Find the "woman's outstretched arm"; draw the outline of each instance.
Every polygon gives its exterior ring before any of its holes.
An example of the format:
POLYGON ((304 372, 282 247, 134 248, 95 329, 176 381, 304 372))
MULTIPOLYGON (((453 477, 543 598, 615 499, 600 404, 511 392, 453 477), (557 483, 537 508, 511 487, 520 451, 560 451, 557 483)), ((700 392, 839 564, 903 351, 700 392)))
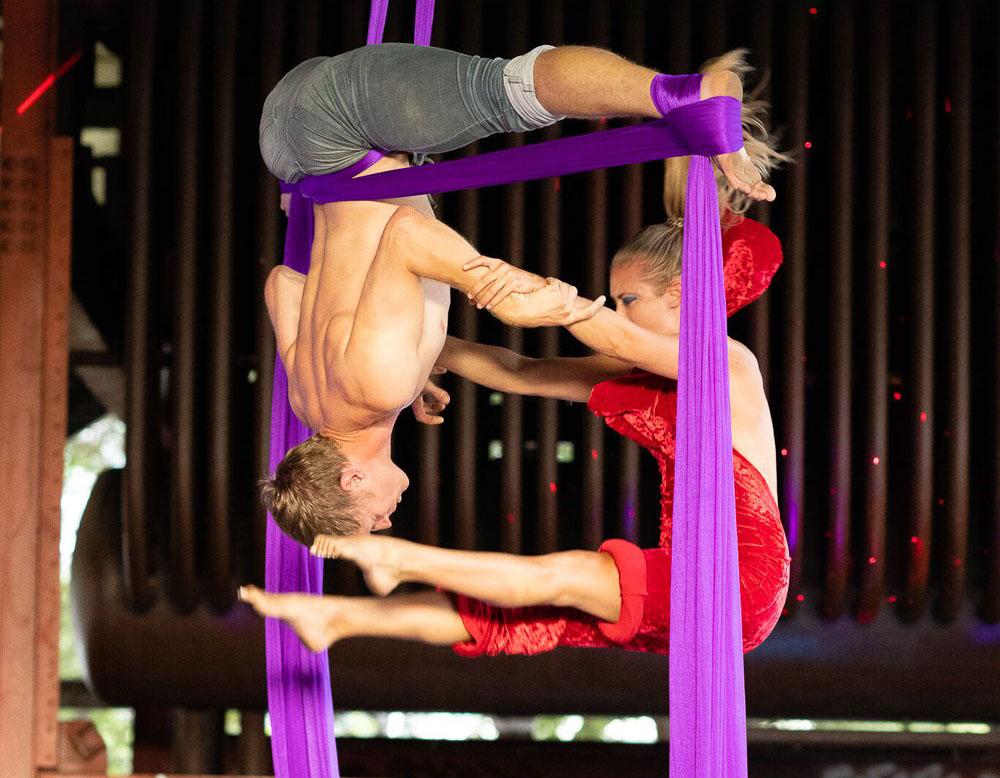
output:
MULTIPOLYGON (((611 362, 606 363, 639 368, 672 379, 677 379, 679 356, 679 336, 661 333, 641 327, 606 307, 601 307, 581 320, 563 325, 578 340, 611 362)), ((464 264, 465 271, 487 268, 488 272, 479 278, 468 294, 476 301, 481 302, 492 279, 503 275, 508 263, 493 258, 477 257, 464 264)), ((741 382, 745 376, 753 378, 756 371, 756 360, 746 347, 730 338, 729 343, 730 376, 733 382, 741 382)), ((551 380, 557 380, 560 369, 569 369, 571 360, 530 360, 507 351, 506 366, 515 369, 522 377, 530 362, 555 362, 555 375, 550 376, 545 364, 538 365, 536 382, 544 386, 551 380), (513 358, 527 361, 514 363, 513 358)), ((573 303, 578 310, 591 310, 595 302, 577 295, 573 303)), ((534 391, 510 390, 524 394, 540 394, 534 391)), ((551 394, 541 396, 563 396, 551 394)))
MULTIPOLYGON (((679 358, 679 336, 675 334, 664 334, 641 327, 605 307, 591 318, 566 327, 573 336, 595 351, 655 374, 673 379, 677 379, 679 358)), ((728 352, 731 384, 738 384, 760 377, 755 358, 750 350, 742 344, 730 338, 728 342, 728 352)))
POLYGON ((478 384, 503 392, 553 398, 587 403, 594 385, 626 373, 632 367, 627 363, 600 354, 581 358, 530 358, 501 347, 472 343, 449 336, 437 361, 438 365, 478 384))

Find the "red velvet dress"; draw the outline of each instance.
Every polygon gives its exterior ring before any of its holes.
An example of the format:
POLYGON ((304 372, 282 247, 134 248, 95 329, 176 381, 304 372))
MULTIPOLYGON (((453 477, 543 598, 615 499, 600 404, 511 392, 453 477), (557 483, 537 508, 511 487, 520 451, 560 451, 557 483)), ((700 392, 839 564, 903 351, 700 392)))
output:
MULTIPOLYGON (((611 647, 667 654, 669 646, 670 558, 676 407, 676 381, 637 370, 629 375, 594 386, 588 406, 613 429, 642 445, 656 457, 661 471, 661 528, 659 549, 640 549, 623 540, 608 541, 600 548, 615 557, 622 593, 622 611, 618 622, 607 623, 575 609, 554 607, 501 608, 459 594, 458 609, 472 640, 454 645, 454 651, 465 656, 542 653, 558 646, 611 647)), ((787 594, 790 559, 778 507, 761 473, 734 449, 735 494, 744 653, 753 649, 767 637, 779 618, 787 594)), ((763 293, 781 260, 780 245, 768 229, 749 220, 741 220, 724 233, 727 303, 730 314, 763 293)))

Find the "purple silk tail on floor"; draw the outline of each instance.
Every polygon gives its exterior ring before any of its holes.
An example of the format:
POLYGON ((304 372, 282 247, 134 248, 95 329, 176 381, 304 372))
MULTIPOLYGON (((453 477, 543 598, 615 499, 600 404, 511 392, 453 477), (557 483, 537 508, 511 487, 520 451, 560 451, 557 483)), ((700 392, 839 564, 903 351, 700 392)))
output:
POLYGON ((672 551, 669 668, 670 775, 674 778, 745 778, 747 774, 746 725, 731 428, 725 294, 718 198, 711 162, 704 156, 691 157, 687 186, 683 243, 681 318, 672 551))

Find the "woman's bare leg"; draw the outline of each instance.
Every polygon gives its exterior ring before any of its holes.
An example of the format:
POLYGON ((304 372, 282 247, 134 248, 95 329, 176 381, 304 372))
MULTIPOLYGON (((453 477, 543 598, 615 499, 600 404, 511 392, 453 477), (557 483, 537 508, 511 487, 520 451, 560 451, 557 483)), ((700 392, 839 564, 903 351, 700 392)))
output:
POLYGON ((447 645, 472 639, 448 595, 433 591, 399 595, 389 598, 320 596, 303 594, 272 594, 252 586, 245 586, 240 589, 240 599, 250 603, 261 616, 282 619, 292 627, 305 645, 313 651, 325 650, 336 641, 351 637, 384 637, 423 642, 436 645, 447 645))
MULTIPOLYGON (((624 116, 659 118, 660 114, 651 97, 650 85, 657 72, 631 62, 612 52, 597 48, 578 46, 562 46, 539 53, 534 66, 535 95, 542 106, 551 113, 578 118, 594 118, 624 116)), ((732 186, 756 200, 773 200, 775 195, 773 188, 764 183, 745 150, 741 150, 718 156, 719 164, 732 186)), ((743 101, 742 81, 734 72, 722 71, 706 74, 702 80, 700 97, 730 96, 743 101)))
POLYGON ((503 607, 523 607, 537 605, 550 605, 575 608, 607 621, 618 621, 621 599, 617 567, 610 554, 585 551, 571 551, 532 557, 499 553, 464 551, 437 548, 386 536, 319 536, 311 551, 318 556, 349 559, 363 569, 367 583, 373 592, 384 596, 402 582, 417 582, 439 587, 503 607))

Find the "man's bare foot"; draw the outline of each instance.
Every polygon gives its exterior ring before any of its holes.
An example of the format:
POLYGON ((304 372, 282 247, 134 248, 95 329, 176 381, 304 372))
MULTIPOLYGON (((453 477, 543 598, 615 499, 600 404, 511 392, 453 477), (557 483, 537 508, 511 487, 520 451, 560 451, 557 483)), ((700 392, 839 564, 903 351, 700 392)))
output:
MULTIPOLYGON (((737 151, 719 155, 716 159, 731 186, 756 201, 773 201, 776 196, 775 189, 763 181, 760 173, 753 164, 744 147, 737 151)), ((722 96, 734 97, 742 102, 743 96, 742 83, 738 75, 730 71, 707 73, 702 79, 700 96, 703 100, 711 97, 722 96)))
POLYGON ((397 538, 367 535, 339 536, 317 535, 310 552, 319 557, 346 559, 351 561, 362 569, 368 587, 376 595, 385 596, 396 588, 402 580, 400 564, 409 542, 397 538))
POLYGON ((340 598, 301 594, 275 594, 266 592, 256 587, 248 585, 239 588, 239 598, 250 604, 261 616, 282 619, 294 630, 304 645, 314 652, 320 652, 330 647, 334 642, 347 636, 344 628, 342 615, 337 605, 340 598))

